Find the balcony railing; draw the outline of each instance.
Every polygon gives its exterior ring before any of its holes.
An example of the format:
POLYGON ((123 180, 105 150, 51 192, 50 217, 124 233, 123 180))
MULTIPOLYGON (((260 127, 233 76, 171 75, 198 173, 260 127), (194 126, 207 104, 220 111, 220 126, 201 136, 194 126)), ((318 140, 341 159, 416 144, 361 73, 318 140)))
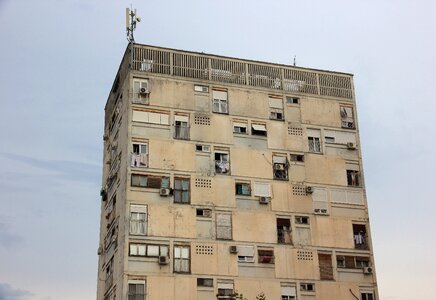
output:
POLYGON ((353 92, 352 75, 347 74, 301 68, 277 64, 256 62, 200 53, 190 52, 144 45, 134 44, 131 65, 133 70, 144 72, 168 75, 236 84, 307 94, 330 96, 340 98, 353 99, 353 92))

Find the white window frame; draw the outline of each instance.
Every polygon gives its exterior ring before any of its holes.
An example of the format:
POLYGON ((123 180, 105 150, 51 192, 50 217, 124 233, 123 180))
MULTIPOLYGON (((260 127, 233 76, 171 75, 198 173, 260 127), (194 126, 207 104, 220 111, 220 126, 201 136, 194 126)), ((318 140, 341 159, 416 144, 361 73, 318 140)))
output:
POLYGON ((307 129, 307 134, 308 142, 309 152, 314 153, 322 153, 321 135, 321 131, 318 129, 307 129))
POLYGON ((216 239, 223 240, 232 240, 233 235, 232 228, 232 214, 229 212, 217 212, 215 216, 216 224, 216 239), (226 229, 225 233, 229 232, 229 235, 223 234, 221 234, 221 230, 219 229, 226 229))
POLYGON ((149 147, 148 143, 144 142, 138 142, 134 141, 132 142, 131 163, 131 167, 148 167, 148 157, 149 147), (137 148, 137 152, 135 148, 137 148))
POLYGON ((188 245, 175 245, 174 248, 174 273, 190 273, 191 268, 190 263, 191 258, 190 250, 190 246, 188 245), (182 263, 187 261, 187 268, 185 267, 186 263, 182 263))
POLYGON ((238 252, 238 262, 254 263, 254 260, 255 250, 254 246, 247 246, 243 245, 245 246, 237 246, 238 252))
POLYGON ((144 280, 128 280, 128 287, 127 296, 128 300, 145 300, 146 298, 146 281, 144 280), (130 286, 135 284, 135 288, 137 285, 141 285, 143 286, 143 290, 144 292, 141 298, 141 294, 131 294, 130 290, 130 286), (139 299, 138 297, 139 295, 139 299))
POLYGON ((214 113, 218 113, 227 114, 229 113, 228 104, 228 93, 227 91, 217 90, 213 89, 212 92, 213 99, 211 100, 213 101, 212 105, 212 109, 214 113))
POLYGON ((148 219, 148 209, 147 205, 136 205, 132 204, 131 206, 130 204, 129 229, 129 233, 132 235, 147 235, 148 219))

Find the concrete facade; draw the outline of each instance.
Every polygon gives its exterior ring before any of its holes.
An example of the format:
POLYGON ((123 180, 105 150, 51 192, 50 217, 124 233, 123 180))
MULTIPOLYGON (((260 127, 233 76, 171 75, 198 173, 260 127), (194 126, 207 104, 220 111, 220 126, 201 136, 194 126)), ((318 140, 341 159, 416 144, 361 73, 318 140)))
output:
POLYGON ((263 291, 267 299, 351 299, 372 300, 378 298, 362 164, 352 74, 317 70, 134 44, 127 47, 105 108, 104 158, 97 300, 127 299, 132 300, 194 300, 230 299, 235 290, 251 300, 263 291))

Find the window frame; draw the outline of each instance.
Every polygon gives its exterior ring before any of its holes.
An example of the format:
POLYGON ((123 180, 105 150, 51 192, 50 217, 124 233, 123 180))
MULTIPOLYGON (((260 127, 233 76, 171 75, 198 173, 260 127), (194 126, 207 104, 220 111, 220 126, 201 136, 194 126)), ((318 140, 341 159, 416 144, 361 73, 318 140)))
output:
POLYGON ((174 187, 173 191, 174 199, 174 203, 183 204, 190 204, 191 190, 191 182, 190 178, 186 177, 180 177, 176 176, 178 177, 174 177, 174 187), (183 197, 184 193, 187 193, 187 202, 183 202, 183 197), (187 189, 183 189, 183 182, 187 182, 187 189), (180 180, 180 187, 182 188, 177 188, 177 182, 179 182, 180 180), (177 200, 179 192, 180 194, 180 200, 177 200))
POLYGON ((232 213, 230 212, 216 212, 215 217, 215 225, 216 235, 215 235, 217 240, 232 240, 233 238, 233 226, 232 213), (219 221, 220 216, 228 216, 230 225, 224 225, 218 223, 224 221, 219 221), (230 229, 230 236, 221 235, 219 228, 227 228, 227 230, 230 229))
POLYGON ((229 110, 228 91, 226 90, 216 89, 212 89, 212 112, 214 113, 225 114, 229 114, 229 110), (225 93, 225 97, 222 98, 218 97, 219 93, 225 93), (217 110, 216 107, 215 107, 217 104, 217 110))
POLYGON ((235 181, 235 195, 238 196, 251 196, 251 183, 246 181, 235 181), (244 191, 243 185, 244 186, 248 187, 248 190, 247 188, 245 189, 249 192, 247 193, 242 192, 244 191), (242 186, 240 187, 242 188, 238 189, 238 185, 242 186), (240 191, 240 193, 237 192, 240 191))
MULTIPOLYGON (((176 244, 175 246, 174 244, 173 255, 173 273, 187 274, 191 273, 191 257, 192 257, 191 253, 191 249, 190 245, 182 245, 176 244), (179 260, 182 262, 185 261, 188 261, 188 270, 176 270, 176 261, 179 260), (184 255, 182 254, 182 250, 184 249, 188 249, 188 258, 178 257, 177 257, 176 253, 176 249, 180 249, 180 256, 184 255)), ((182 268, 182 263, 180 264, 180 268, 182 268)))
POLYGON ((128 280, 128 284, 127 299, 130 300, 145 300, 146 298, 147 293, 146 286, 146 281, 144 280, 128 280), (136 291, 135 294, 131 294, 131 286, 133 286, 133 285, 136 287, 140 285, 143 287, 143 294, 137 294, 137 289, 135 288, 136 291))
POLYGON ((146 205, 131 204, 129 208, 129 234, 132 235, 137 235, 146 236, 148 233, 148 206, 146 205), (131 229, 136 227, 136 230, 131 229), (142 226, 141 223, 145 223, 142 226), (135 216, 135 218, 132 217, 135 216))

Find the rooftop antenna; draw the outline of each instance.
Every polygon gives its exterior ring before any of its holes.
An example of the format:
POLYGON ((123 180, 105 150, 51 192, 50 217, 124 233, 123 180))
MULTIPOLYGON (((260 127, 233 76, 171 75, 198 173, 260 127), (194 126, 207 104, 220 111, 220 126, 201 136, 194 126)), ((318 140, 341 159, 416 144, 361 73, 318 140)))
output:
POLYGON ((131 8, 126 8, 126 23, 127 39, 131 44, 135 43, 134 36, 134 31, 136 28, 136 24, 141 21, 141 18, 137 16, 137 11, 135 8, 134 10, 131 8))
POLYGON ((296 66, 296 55, 294 55, 293 62, 293 66, 296 66))

